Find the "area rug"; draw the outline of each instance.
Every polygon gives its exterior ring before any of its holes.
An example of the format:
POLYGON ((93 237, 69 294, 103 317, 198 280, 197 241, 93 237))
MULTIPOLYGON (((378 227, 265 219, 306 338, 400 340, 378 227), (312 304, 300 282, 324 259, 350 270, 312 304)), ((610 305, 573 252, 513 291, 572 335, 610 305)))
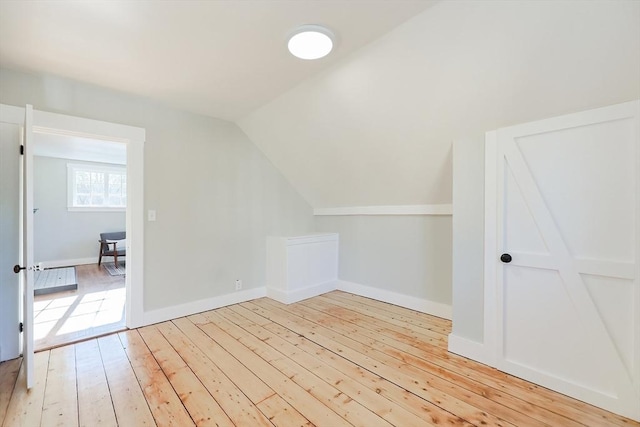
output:
POLYGON ((125 265, 126 266, 125 262, 120 261, 117 268, 115 267, 115 263, 103 263, 102 265, 112 277, 113 276, 125 275, 126 271, 125 265))
POLYGON ((77 289, 76 271, 75 267, 63 267, 43 270, 34 272, 34 295, 40 295, 77 289))

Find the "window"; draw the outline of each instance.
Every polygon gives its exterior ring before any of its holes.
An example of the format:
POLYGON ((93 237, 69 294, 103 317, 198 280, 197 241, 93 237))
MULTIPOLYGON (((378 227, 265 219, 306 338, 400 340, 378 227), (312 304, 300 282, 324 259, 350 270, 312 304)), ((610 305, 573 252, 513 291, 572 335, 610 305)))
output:
POLYGON ((72 164, 68 164, 68 210, 73 211, 124 211, 126 207, 126 167, 72 164))

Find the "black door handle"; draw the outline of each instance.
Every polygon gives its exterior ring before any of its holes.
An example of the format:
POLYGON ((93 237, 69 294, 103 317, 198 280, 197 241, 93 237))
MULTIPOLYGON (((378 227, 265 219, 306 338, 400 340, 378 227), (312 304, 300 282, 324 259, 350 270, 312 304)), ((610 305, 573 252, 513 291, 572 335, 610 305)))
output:
POLYGON ((27 267, 20 267, 17 263, 13 268, 14 273, 18 273, 22 270, 26 268, 27 267))
POLYGON ((509 263, 512 261, 512 257, 510 254, 506 253, 505 253, 500 256, 500 260, 504 263, 509 263))

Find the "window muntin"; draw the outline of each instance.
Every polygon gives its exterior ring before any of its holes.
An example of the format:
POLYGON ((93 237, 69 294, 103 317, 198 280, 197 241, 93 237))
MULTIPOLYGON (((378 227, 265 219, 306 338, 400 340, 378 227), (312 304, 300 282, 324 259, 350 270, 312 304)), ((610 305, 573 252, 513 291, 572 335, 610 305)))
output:
POLYGON ((77 164, 68 164, 68 210, 90 210, 99 211, 126 210, 126 167, 77 164))

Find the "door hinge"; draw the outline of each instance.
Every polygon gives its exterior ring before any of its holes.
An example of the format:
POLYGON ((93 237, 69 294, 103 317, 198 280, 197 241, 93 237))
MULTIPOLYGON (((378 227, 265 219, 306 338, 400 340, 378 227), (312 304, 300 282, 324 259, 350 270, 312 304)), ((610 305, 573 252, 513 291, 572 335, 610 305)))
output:
POLYGON ((20 154, 23 155, 24 155, 24 145, 20 145, 20 154))
POLYGON ((23 322, 20 322, 19 325, 19 332, 23 332, 24 327, 23 322))

